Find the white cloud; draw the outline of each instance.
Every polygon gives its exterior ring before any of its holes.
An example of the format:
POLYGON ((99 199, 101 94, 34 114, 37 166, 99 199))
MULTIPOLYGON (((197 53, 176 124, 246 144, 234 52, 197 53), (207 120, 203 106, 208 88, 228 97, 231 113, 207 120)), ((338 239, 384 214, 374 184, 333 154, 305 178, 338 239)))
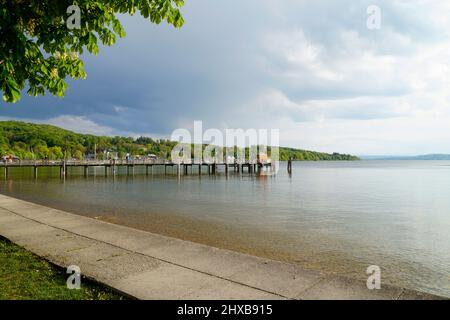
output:
POLYGON ((0 121, 14 120, 34 123, 43 124, 48 124, 56 126, 68 130, 78 133, 98 135, 110 136, 114 135, 114 130, 109 127, 100 125, 82 116, 63 115, 56 117, 42 120, 22 118, 10 117, 0 117, 0 121))
POLYGON ((79 133, 83 133, 88 134, 109 136, 113 135, 114 131, 112 128, 105 126, 100 125, 85 117, 81 116, 62 115, 54 118, 49 119, 43 122, 63 128, 69 130, 79 133))
MULTIPOLYGON (((278 81, 242 106, 248 105, 257 114, 255 119, 246 119, 250 121, 264 123, 280 127, 285 144, 327 151, 342 151, 364 154, 450 152, 448 145, 450 135, 447 130, 450 117, 450 51, 449 22, 450 5, 443 1, 402 1, 382 2, 383 24, 381 31, 372 32, 349 25, 345 21, 355 21, 360 17, 343 5, 344 14, 337 13, 329 24, 324 23, 321 33, 299 20, 299 29, 288 28, 275 31, 264 36, 263 41, 265 67, 278 81)), ((288 8, 284 13, 288 17, 295 8, 288 8)))
POLYGON ((427 117, 416 117, 384 119, 376 119, 364 121, 350 120, 334 120, 298 123, 288 120, 283 121, 280 138, 281 144, 328 152, 343 152, 361 155, 410 155, 440 153, 450 153, 450 130, 447 129, 450 117, 443 118, 427 117))
POLYGON ((116 105, 112 107, 114 108, 113 109, 115 113, 120 113, 125 112, 129 109, 128 108, 123 106, 116 105))
POLYGON ((323 55, 324 47, 307 39, 302 29, 287 33, 276 33, 268 34, 264 40, 264 45, 270 56, 267 63, 274 59, 282 63, 281 70, 273 70, 273 73, 281 72, 285 76, 293 80, 301 78, 306 75, 326 80, 339 80, 339 76, 327 67, 323 61, 323 55))

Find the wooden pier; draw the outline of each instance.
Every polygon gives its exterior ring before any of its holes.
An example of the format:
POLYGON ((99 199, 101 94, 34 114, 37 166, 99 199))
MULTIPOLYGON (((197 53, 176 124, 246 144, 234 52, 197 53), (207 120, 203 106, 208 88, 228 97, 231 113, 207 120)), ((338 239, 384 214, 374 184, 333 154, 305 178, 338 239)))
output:
MULTIPOLYGON (((85 177, 89 176, 90 168, 104 168, 104 175, 106 176, 119 174, 119 168, 125 168, 126 176, 135 174, 135 168, 144 168, 139 172, 144 172, 145 175, 154 174, 155 172, 154 168, 159 168, 158 173, 164 175, 169 174, 167 169, 171 167, 170 174, 185 175, 194 174, 203 175, 201 174, 215 175, 221 172, 227 175, 231 172, 238 174, 248 173, 249 174, 256 174, 271 171, 272 167, 271 163, 250 162, 240 163, 211 163, 207 162, 197 163, 176 163, 168 161, 140 160, 127 161, 125 160, 95 160, 75 161, 71 160, 61 161, 43 161, 21 161, 10 163, 0 162, 0 167, 3 171, 3 178, 8 179, 10 172, 16 168, 28 168, 32 169, 34 178, 38 178, 39 169, 46 168, 59 168, 60 177, 65 178, 70 175, 73 168, 83 168, 82 172, 85 177)), ((80 170, 76 170, 78 175, 80 170)))

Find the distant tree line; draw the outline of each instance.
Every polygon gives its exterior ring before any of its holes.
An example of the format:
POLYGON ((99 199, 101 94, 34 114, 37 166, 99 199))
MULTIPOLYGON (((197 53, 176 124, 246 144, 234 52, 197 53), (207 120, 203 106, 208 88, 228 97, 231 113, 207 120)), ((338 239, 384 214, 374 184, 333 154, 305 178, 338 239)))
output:
MULTIPOLYGON (((153 139, 149 137, 140 137, 136 139, 131 137, 119 137, 98 136, 87 134, 80 134, 50 125, 26 123, 17 121, 2 121, 0 125, 0 156, 12 155, 24 159, 47 159, 51 160, 66 159, 83 159, 88 155, 96 154, 97 159, 105 159, 113 154, 122 160, 128 154, 135 156, 143 156, 149 154, 153 154, 162 159, 170 159, 172 149, 176 146, 177 142, 164 139, 153 139)), ((291 148, 279 148, 279 155, 281 161, 290 159, 307 161, 331 160, 359 160, 354 156, 335 153, 331 154, 308 151, 291 148)), ((271 150, 269 146, 268 151, 270 156, 271 150)), ((247 148, 246 152, 247 156, 249 152, 247 148)))
POLYGON ((312 151, 281 147, 279 151, 280 160, 287 160, 290 158, 296 161, 352 161, 359 160, 359 158, 355 156, 347 154, 333 153, 332 154, 312 151))

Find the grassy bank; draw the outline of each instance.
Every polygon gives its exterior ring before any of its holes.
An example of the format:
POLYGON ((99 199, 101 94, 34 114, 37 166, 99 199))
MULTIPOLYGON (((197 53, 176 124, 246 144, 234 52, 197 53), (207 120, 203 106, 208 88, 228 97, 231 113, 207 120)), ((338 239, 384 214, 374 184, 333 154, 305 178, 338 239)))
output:
POLYGON ((81 289, 77 290, 69 290, 66 285, 66 281, 68 276, 64 271, 46 261, 5 239, 0 237, 0 300, 39 299, 66 300, 111 300, 124 299, 126 298, 109 289, 83 278, 81 284, 81 289))

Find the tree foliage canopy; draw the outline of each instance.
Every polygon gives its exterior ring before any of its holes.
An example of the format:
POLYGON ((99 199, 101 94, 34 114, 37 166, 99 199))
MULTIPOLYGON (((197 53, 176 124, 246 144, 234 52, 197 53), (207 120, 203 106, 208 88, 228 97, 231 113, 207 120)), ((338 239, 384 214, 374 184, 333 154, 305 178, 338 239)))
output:
POLYGON ((66 77, 77 79, 87 78, 80 55, 86 50, 93 54, 98 54, 100 44, 112 46, 118 37, 125 37, 125 32, 117 16, 119 14, 128 14, 132 15, 138 12, 144 17, 157 24, 165 21, 178 29, 185 23, 179 9, 184 5, 184 0, 65 0, 0 0, 0 89, 3 93, 3 100, 7 102, 17 102, 21 97, 21 91, 27 86, 29 95, 33 96, 44 95, 46 91, 58 96, 63 96, 67 88, 66 77), (78 6, 80 10, 81 22, 80 28, 71 29, 67 27, 68 7, 73 5, 78 6))
MULTIPOLYGON (((99 158, 104 157, 106 151, 116 152, 121 159, 128 153, 135 155, 141 155, 154 154, 161 158, 170 159, 172 149, 176 146, 177 142, 161 139, 153 139, 149 137, 140 137, 136 139, 131 137, 110 137, 76 133, 49 125, 27 123, 15 121, 0 121, 0 156, 15 155, 22 159, 60 159, 64 155, 68 158, 82 159, 85 155, 96 152, 99 158)), ((332 154, 281 147, 279 151, 280 161, 289 159, 314 161, 327 160, 359 160, 354 156, 336 153, 332 154)), ((249 151, 247 147, 246 151, 247 157, 249 151)), ((204 149, 208 145, 202 145, 204 149)))

